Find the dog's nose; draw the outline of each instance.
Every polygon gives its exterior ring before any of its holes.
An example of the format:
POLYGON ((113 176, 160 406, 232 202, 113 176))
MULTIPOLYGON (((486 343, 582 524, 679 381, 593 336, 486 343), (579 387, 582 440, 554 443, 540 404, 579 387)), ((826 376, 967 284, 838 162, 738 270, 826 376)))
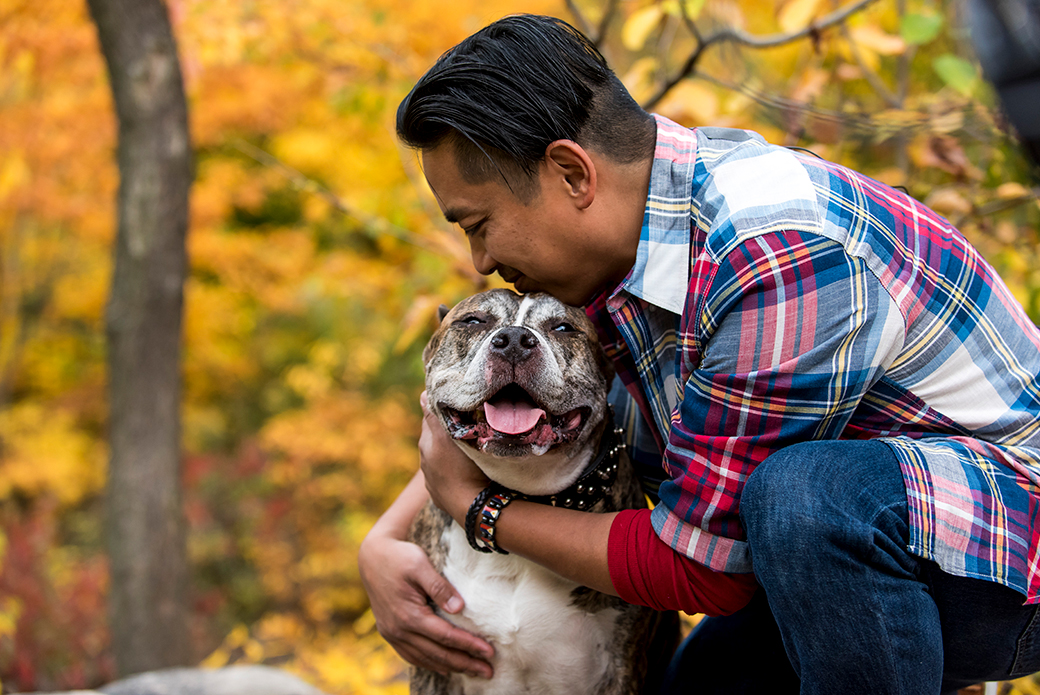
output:
POLYGON ((530 330, 521 326, 510 326, 500 330, 491 340, 491 352, 499 355, 515 364, 528 359, 539 347, 538 337, 530 330))

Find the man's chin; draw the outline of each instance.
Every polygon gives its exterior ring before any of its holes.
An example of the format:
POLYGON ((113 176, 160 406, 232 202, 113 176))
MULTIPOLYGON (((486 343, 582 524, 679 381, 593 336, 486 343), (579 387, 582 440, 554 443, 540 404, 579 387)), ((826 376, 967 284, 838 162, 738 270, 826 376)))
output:
POLYGON ((526 276, 519 273, 506 280, 513 285, 516 291, 522 294, 526 294, 543 291, 547 291, 536 283, 526 276))
POLYGON ((587 289, 569 288, 554 288, 544 287, 522 274, 506 281, 511 283, 517 292, 523 294, 529 294, 537 292, 544 292, 555 297, 565 304, 579 308, 588 304, 601 290, 588 291, 587 289))

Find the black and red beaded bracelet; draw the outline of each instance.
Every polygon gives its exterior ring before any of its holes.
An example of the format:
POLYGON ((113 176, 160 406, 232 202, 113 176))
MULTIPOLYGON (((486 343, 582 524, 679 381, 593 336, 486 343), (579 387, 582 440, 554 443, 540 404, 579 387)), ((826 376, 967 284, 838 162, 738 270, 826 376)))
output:
POLYGON ((492 483, 477 495, 467 512, 465 530, 468 542, 474 549, 484 553, 495 552, 501 554, 510 554, 498 546, 495 538, 496 530, 496 523, 502 511, 514 498, 514 494, 496 483, 492 483))

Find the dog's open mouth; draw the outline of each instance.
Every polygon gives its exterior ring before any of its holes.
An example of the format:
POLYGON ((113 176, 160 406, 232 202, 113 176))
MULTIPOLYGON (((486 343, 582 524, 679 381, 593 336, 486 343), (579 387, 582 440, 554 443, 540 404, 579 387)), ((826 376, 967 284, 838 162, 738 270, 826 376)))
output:
POLYGON ((521 445, 533 445, 543 450, 572 441, 578 437, 590 412, 589 407, 580 407, 558 415, 553 415, 539 405, 526 390, 514 383, 498 391, 479 408, 472 411, 458 411, 441 404, 440 409, 446 416, 446 425, 450 435, 456 440, 465 440, 480 450, 490 441, 521 445))

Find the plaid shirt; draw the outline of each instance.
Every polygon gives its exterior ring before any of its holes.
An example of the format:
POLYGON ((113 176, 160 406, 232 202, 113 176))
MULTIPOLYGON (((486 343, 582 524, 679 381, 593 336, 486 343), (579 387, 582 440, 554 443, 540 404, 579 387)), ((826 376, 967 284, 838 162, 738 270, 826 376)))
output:
POLYGON ((637 261, 622 284, 587 307, 641 417, 621 403, 618 418, 635 431, 637 459, 650 453, 665 473, 652 519, 656 532, 677 551, 718 571, 750 572, 750 558, 738 516, 741 491, 748 476, 771 452, 800 441, 826 439, 881 439, 891 445, 901 465, 908 493, 911 553, 935 561, 948 573, 1000 582, 1025 594, 1029 603, 1040 602, 1037 517, 1040 493, 1040 334, 994 271, 948 222, 902 193, 842 167, 772 145, 748 131, 711 128, 689 130, 657 116, 659 134, 637 261))

